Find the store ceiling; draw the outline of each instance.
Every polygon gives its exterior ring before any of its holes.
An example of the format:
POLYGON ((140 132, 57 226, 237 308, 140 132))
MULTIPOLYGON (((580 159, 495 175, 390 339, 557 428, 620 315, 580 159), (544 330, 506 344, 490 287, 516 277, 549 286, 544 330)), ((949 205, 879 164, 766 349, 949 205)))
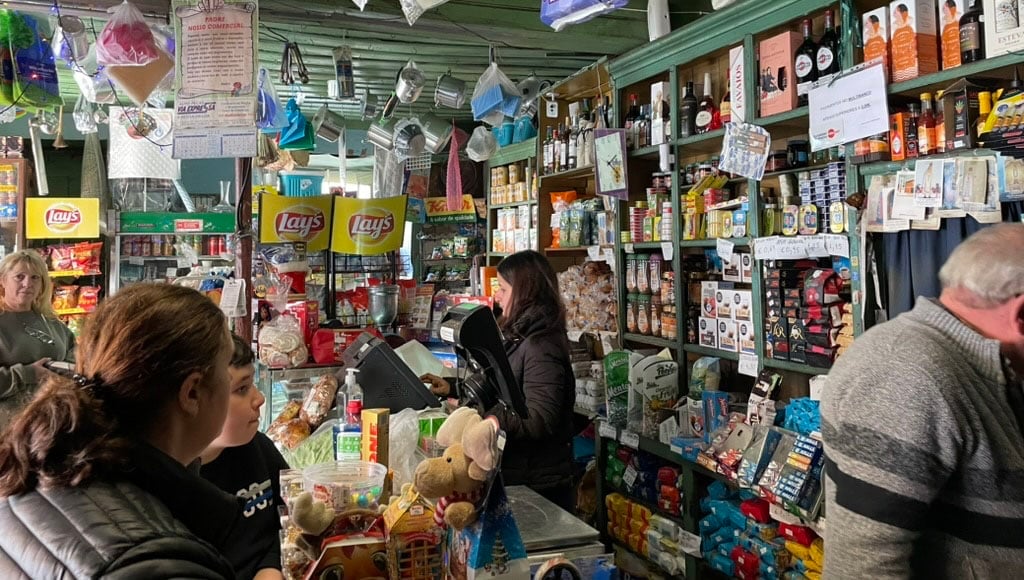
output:
MULTIPOLYGON (((391 94, 397 72, 411 59, 424 71, 428 84, 419 100, 411 106, 401 105, 396 114, 416 114, 433 108, 433 81, 448 70, 468 83, 466 106, 460 111, 442 110, 461 122, 472 122, 468 99, 476 80, 488 65, 488 48, 494 45, 500 67, 514 81, 535 73, 539 78, 557 81, 604 56, 616 56, 647 42, 646 0, 631 0, 627 8, 556 33, 539 20, 540 0, 454 0, 428 11, 410 28, 397 0, 370 0, 362 13, 351 0, 265 0, 260 2, 259 60, 277 82, 284 39, 298 43, 311 78, 308 85, 292 87, 278 86, 279 97, 286 98, 300 90, 307 95, 303 110, 310 116, 321 103, 328 102, 331 109, 344 114, 352 126, 358 126, 360 103, 332 101, 327 98, 327 81, 334 78, 331 50, 342 44, 353 48, 356 90, 366 89, 371 103, 384 100, 391 94)), ((711 11, 710 0, 669 0, 673 29, 711 11)), ((60 8, 69 12, 86 9, 97 15, 120 0, 61 1, 60 8)), ((168 2, 160 0, 141 0, 136 4, 155 21, 166 17, 168 2)), ((68 70, 62 70, 61 84, 69 109, 78 97, 77 88, 68 70)), ((53 4, 44 0, 14 0, 6 4, 17 10, 31 4, 44 10, 53 4)), ((98 31, 104 22, 96 20, 94 25, 98 31)))

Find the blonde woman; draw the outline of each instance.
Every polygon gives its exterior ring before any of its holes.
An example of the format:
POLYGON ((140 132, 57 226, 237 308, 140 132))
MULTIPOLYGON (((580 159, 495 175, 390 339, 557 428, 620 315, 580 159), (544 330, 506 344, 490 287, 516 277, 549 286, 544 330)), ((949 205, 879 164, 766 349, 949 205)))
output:
POLYGON ((38 385, 49 372, 42 365, 49 361, 73 362, 74 337, 70 330, 56 318, 51 306, 52 286, 45 263, 38 253, 31 249, 8 254, 0 263, 0 428, 6 425, 14 414, 18 412, 33 395, 38 385))

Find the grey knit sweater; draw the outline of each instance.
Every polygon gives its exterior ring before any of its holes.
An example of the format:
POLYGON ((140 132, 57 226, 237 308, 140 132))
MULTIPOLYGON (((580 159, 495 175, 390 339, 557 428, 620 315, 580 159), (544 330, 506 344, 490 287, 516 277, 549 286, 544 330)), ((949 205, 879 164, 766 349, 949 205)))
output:
POLYGON ((1022 432, 1021 383, 1007 379, 998 342, 984 338, 935 302, 920 298, 913 310, 873 329, 857 340, 830 372, 822 405, 827 481, 825 578, 846 580, 866 578, 989 579, 1024 578, 1024 436, 1022 432))

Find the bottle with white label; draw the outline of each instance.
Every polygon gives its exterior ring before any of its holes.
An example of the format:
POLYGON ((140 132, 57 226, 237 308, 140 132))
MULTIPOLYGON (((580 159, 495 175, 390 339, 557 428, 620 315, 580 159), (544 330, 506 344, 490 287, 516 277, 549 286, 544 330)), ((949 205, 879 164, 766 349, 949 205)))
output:
POLYGON ((361 415, 363 395, 362 390, 356 379, 357 368, 348 368, 345 383, 339 391, 337 398, 338 407, 342 417, 332 430, 334 438, 335 460, 340 461, 358 461, 361 457, 361 415))
POLYGON ((800 106, 807 106, 807 96, 811 84, 818 78, 816 61, 817 57, 817 46, 812 37, 812 20, 804 19, 801 26, 804 40, 797 50, 794 65, 794 70, 797 81, 797 90, 800 106))
POLYGON ((833 11, 829 9, 825 11, 825 30, 818 44, 816 59, 817 72, 819 80, 824 79, 829 79, 834 75, 840 72, 841 68, 839 60, 839 55, 840 45, 838 35, 835 29, 833 11))

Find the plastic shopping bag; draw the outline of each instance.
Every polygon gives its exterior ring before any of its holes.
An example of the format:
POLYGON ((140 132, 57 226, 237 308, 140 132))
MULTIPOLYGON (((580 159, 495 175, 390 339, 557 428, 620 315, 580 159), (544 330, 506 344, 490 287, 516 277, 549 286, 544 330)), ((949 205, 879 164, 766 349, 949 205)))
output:
POLYGON ((146 23, 142 14, 135 6, 125 1, 113 10, 112 16, 101 32, 96 42, 97 54, 97 62, 101 65, 143 66, 157 60, 162 51, 158 46, 152 32, 146 23))
POLYGON ((505 116, 514 116, 519 109, 521 94, 514 84, 499 68, 496 63, 492 63, 477 81, 471 101, 471 106, 475 120, 484 122, 494 126, 500 126, 503 122, 505 116))
POLYGON ((556 31, 560 31, 566 26, 581 23, 624 7, 628 4, 628 0, 541 0, 541 21, 551 27, 556 31))
POLYGON ((478 126, 472 134, 467 145, 467 154, 470 159, 477 162, 485 162, 497 151, 498 147, 497 141, 492 131, 483 126, 478 126))
POLYGON ((400 0, 402 9, 410 26, 412 26, 422 15, 427 10, 448 2, 448 0, 400 0))
POLYGON ((289 125, 287 116, 269 76, 267 69, 261 67, 258 77, 257 107, 256 122, 258 127, 265 133, 277 133, 289 125))

